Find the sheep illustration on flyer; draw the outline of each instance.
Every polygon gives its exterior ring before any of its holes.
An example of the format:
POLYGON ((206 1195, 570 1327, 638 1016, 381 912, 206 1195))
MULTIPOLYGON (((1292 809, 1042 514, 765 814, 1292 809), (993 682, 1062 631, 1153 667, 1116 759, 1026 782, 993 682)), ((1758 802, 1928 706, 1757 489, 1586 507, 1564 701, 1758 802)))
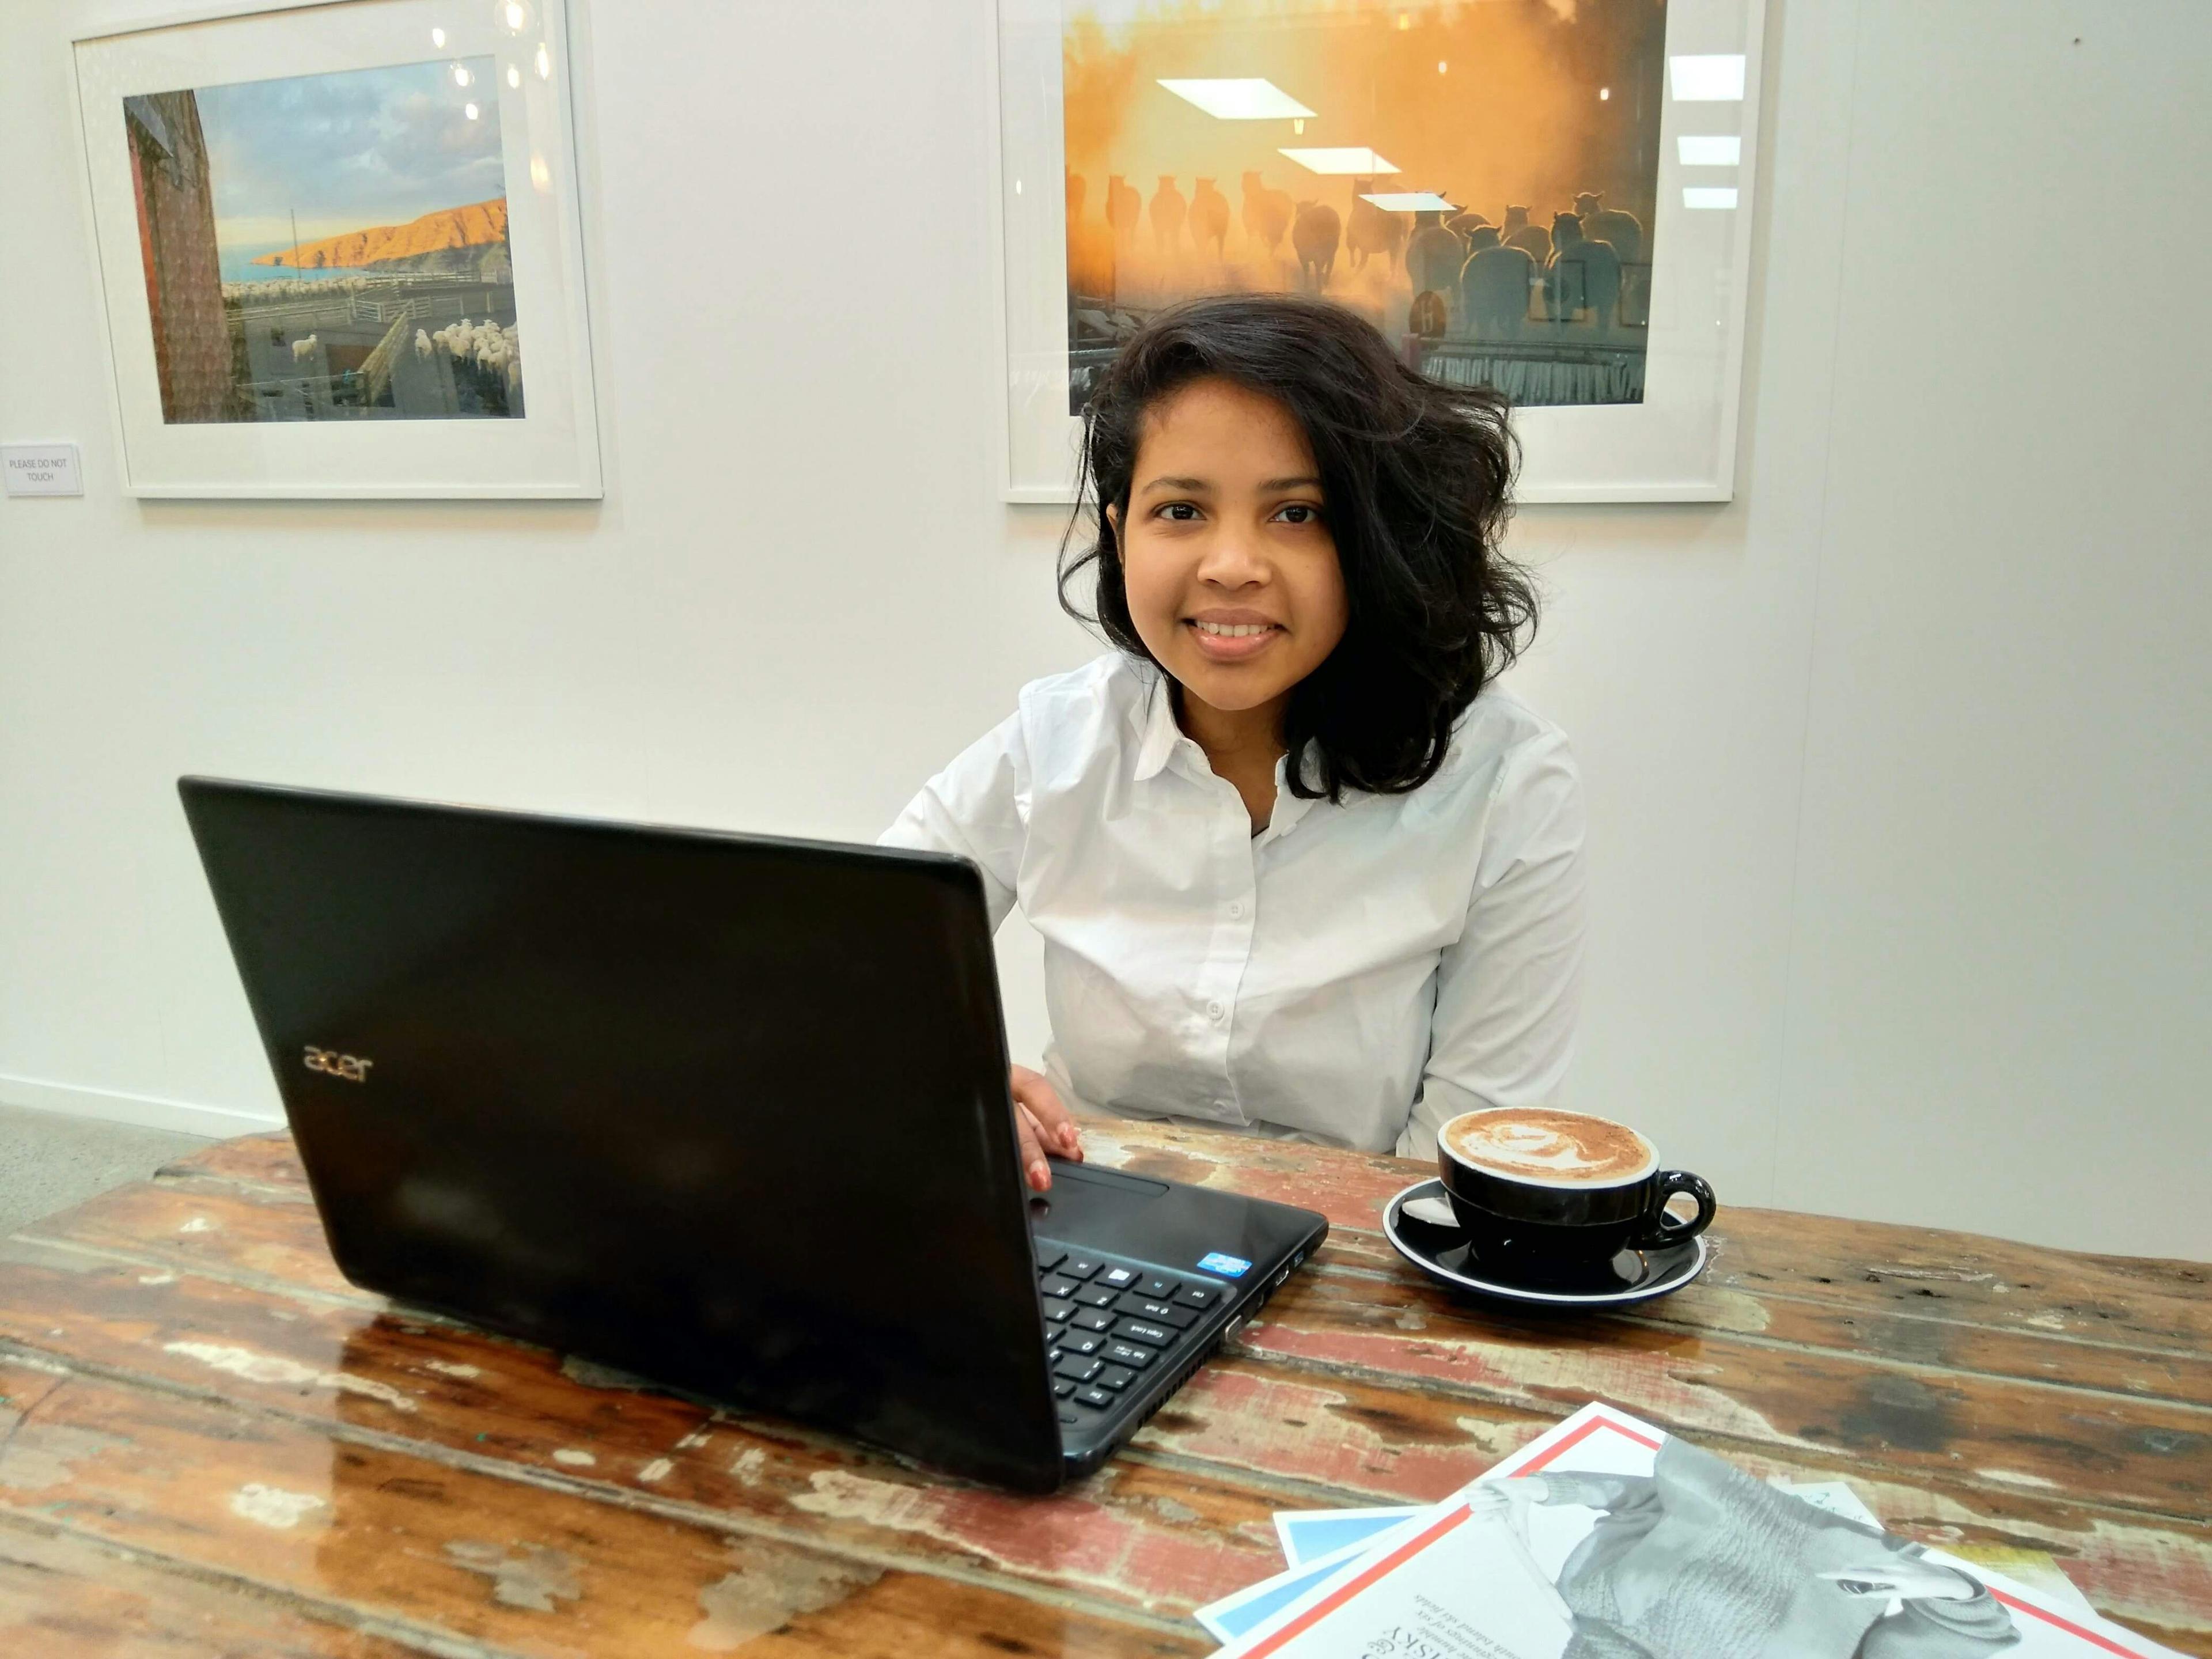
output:
POLYGON ((2151 1659, 2169 1650, 1984 1568, 1881 1529, 1844 1504, 1763 1483, 1710 1453, 1620 1413, 1591 1405, 1457 1494, 1282 1577, 1298 1587, 1292 1599, 1268 1601, 1269 1585, 1255 1586, 1230 1601, 1269 1609, 1255 1624, 1242 1625, 1227 1602, 1201 1612, 1236 1659, 1303 1659, 1355 1655, 1370 1659, 1949 1659, 2007 1653, 2025 1659, 2151 1659))

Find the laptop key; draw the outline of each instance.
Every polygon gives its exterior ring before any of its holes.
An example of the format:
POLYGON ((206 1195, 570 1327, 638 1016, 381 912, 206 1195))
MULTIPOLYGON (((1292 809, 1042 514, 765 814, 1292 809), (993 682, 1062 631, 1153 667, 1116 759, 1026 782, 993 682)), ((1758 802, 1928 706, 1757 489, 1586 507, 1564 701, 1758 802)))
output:
POLYGON ((1076 1311, 1076 1304, 1057 1296, 1048 1295, 1042 1303, 1044 1318, 1048 1322, 1056 1322, 1066 1321, 1076 1311))
POLYGON ((1190 1285, 1184 1287, 1177 1292, 1173 1299, 1184 1306, 1194 1309, 1203 1309, 1212 1306, 1217 1297, 1213 1288, 1201 1285, 1190 1285))
POLYGON ((1082 1384, 1091 1382, 1103 1367, 1102 1362, 1092 1358, 1068 1354, 1061 1358, 1054 1367, 1054 1376, 1082 1384))
POLYGON ((1117 1299, 1117 1291, 1094 1285, 1079 1291, 1073 1299, 1079 1304, 1093 1308, 1106 1308, 1114 1305, 1117 1299))
POLYGON ((1152 1275, 1144 1279, 1137 1287, 1139 1294, 1150 1298, 1166 1299, 1173 1297, 1181 1287, 1178 1282, 1158 1275, 1152 1275))
POLYGON ((1077 1282, 1057 1273, 1043 1276, 1040 1285, 1041 1294, 1050 1298, 1064 1298, 1071 1296, 1077 1288, 1077 1282))
POLYGON ((1063 1425, 1071 1426, 1077 1425, 1081 1419, 1079 1413, 1071 1411, 1062 1410, 1057 1413, 1059 1422, 1063 1425))
POLYGON ((1065 1259, 1066 1253, 1041 1241, 1035 1241, 1036 1258, 1040 1276, 1051 1272, 1065 1259))
MULTIPOLYGON (((1114 1364, 1127 1367, 1133 1370, 1141 1370, 1151 1363, 1155 1356, 1152 1350, 1116 1340, 1109 1344, 1104 1351, 1106 1359, 1114 1364)), ((1065 1366, 1072 1363, 1091 1364, 1087 1361, 1078 1362, 1063 1361, 1060 1375, 1067 1375, 1065 1366)), ((1086 1376, 1084 1381, 1092 1380, 1086 1376)))
POLYGON ((1125 1293, 1115 1304, 1115 1310, 1121 1314, 1172 1327, 1177 1330, 1186 1329, 1199 1317, 1194 1310, 1147 1298, 1133 1293, 1125 1293))
POLYGON ((1073 1395, 1079 1385, 1069 1379, 1055 1377, 1053 1381, 1053 1391, 1055 1397, 1066 1399, 1073 1395))
POLYGON ((1097 1285, 1117 1291, 1132 1288, 1139 1282, 1142 1276, 1137 1269, 1121 1266, 1113 1266, 1106 1268, 1096 1277, 1097 1285))
POLYGON ((1071 1329, 1101 1332, 1111 1329, 1115 1322, 1115 1316, 1111 1312, 1095 1308, 1088 1308, 1077 1312, 1068 1323, 1071 1329))
POLYGON ((1097 1386, 1118 1392, 1124 1389, 1135 1377, 1135 1373, 1127 1367, 1109 1364, 1096 1380, 1097 1386))
POLYGON ((1058 1264, 1057 1271, 1066 1277, 1079 1280, 1086 1280, 1094 1276, 1103 1264, 1097 1259, 1072 1254, 1058 1264))
POLYGON ((1060 1346, 1063 1353, 1086 1356, 1096 1354, 1109 1339, 1102 1333, 1070 1330, 1060 1339, 1060 1346))
POLYGON ((1079 1403, 1101 1409, 1112 1406, 1115 1401, 1115 1395, 1095 1384, 1080 1389, 1074 1397, 1079 1403))
POLYGON ((1179 1334, 1172 1329, 1126 1318, 1117 1322, 1113 1335, 1127 1341, 1160 1349, 1171 1346, 1179 1334))

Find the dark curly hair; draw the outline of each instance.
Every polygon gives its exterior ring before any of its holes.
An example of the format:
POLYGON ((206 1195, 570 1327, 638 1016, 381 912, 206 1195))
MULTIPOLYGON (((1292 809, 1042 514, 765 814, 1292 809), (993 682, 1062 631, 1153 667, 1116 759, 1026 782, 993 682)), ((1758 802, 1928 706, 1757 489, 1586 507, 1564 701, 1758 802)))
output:
POLYGON ((1146 414, 1161 400, 1200 378, 1218 377, 1277 399, 1302 427, 1322 477, 1324 516, 1337 550, 1347 599, 1347 629, 1328 659, 1291 690, 1285 718, 1286 781, 1293 795, 1340 800, 1344 789, 1398 794, 1419 788, 1442 766, 1455 721, 1489 679, 1515 659, 1535 625, 1538 598, 1528 574, 1499 550, 1518 456, 1504 397, 1488 388, 1443 386, 1407 368, 1371 325, 1333 302, 1289 294, 1238 294, 1194 300, 1153 315, 1126 342, 1103 376, 1086 411, 1082 448, 1083 495, 1063 540, 1058 574, 1061 605, 1123 650, 1151 661, 1128 609, 1121 551, 1108 507, 1125 520, 1146 414), (1095 597, 1088 611, 1070 599, 1070 583, 1087 567, 1096 568, 1095 597), (1087 548, 1077 543, 1087 512, 1096 533, 1087 548), (1306 776, 1310 741, 1319 776, 1306 776))

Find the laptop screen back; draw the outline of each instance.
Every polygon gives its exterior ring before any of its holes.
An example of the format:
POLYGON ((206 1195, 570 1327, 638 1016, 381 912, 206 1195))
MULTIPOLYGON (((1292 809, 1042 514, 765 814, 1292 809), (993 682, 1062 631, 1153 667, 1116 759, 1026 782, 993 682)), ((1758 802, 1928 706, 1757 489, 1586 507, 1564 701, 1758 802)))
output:
POLYGON ((982 1479, 1042 1489, 1059 1480, 1060 1443, 1041 1341, 997 992, 980 882, 965 862, 927 854, 541 817, 188 779, 179 790, 338 1265, 353 1283, 686 1388, 823 1423, 982 1479))

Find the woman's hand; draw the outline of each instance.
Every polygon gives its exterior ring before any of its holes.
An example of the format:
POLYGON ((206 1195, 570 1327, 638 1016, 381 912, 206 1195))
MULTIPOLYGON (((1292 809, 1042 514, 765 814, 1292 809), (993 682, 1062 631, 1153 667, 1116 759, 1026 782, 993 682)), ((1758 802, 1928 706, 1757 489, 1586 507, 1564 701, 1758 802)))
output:
POLYGON ((1076 1124, 1043 1073, 1015 1065, 1011 1069, 1010 1085, 1022 1159, 1029 1184, 1036 1193, 1048 1190, 1051 1183, 1048 1153, 1080 1162, 1083 1157, 1076 1124))

